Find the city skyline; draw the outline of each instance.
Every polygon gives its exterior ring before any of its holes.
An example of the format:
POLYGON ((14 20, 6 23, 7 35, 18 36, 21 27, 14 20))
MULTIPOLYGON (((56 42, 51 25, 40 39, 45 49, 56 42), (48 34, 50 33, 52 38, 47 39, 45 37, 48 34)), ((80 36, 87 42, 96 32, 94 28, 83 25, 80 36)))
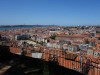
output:
POLYGON ((36 24, 41 25, 100 25, 100 13, 99 15, 100 11, 99 9, 100 7, 100 3, 99 5, 100 1, 98 0, 0 0, 0 10, 1 8, 0 15, 0 25, 22 25, 20 24, 25 25, 23 24, 28 25, 28 24, 31 25, 38 25, 36 24))

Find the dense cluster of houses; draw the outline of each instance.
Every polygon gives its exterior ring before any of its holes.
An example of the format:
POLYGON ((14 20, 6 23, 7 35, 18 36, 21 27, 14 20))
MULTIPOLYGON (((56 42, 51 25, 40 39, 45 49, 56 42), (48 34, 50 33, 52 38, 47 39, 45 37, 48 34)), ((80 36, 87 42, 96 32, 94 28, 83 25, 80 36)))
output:
MULTIPOLYGON (((26 28, 20 29, 22 28, 9 30, 1 31, 0 32, 0 39, 1 41, 5 41, 6 39, 7 43, 3 43, 9 45, 10 47, 10 49, 12 53, 21 54, 25 54, 27 56, 35 56, 38 54, 34 54, 34 52, 45 52, 47 50, 51 51, 54 50, 58 50, 63 52, 67 54, 69 53, 76 54, 75 57, 76 55, 79 56, 83 56, 88 57, 92 60, 93 58, 93 61, 99 60, 100 58, 100 27, 92 26, 83 26, 82 27, 80 26, 76 27, 72 26, 73 27, 60 26, 48 27, 50 26, 46 27, 38 27, 30 28, 26 28), (97 60, 94 60, 95 59, 97 60)), ((70 58, 69 55, 68 58, 70 58)), ((97 62, 100 63, 100 61, 97 62)), ((0 44, 2 44, 1 42, 0 44)), ((38 57, 40 56, 36 56, 38 57)))
POLYGON ((95 58, 100 56, 100 35, 99 30, 100 28, 94 26, 90 26, 86 27, 87 26, 81 27, 67 27, 56 26, 52 27, 36 27, 32 28, 14 29, 10 30, 0 31, 0 39, 2 40, 6 40, 8 39, 10 43, 11 44, 15 46, 16 47, 22 46, 22 40, 30 40, 27 42, 29 45, 30 47, 30 44, 34 46, 32 42, 38 43, 39 44, 46 48, 51 49, 59 49, 65 51, 72 52, 76 52, 74 53, 80 52, 78 53, 82 52, 83 55, 90 55, 94 57, 95 57, 95 58))

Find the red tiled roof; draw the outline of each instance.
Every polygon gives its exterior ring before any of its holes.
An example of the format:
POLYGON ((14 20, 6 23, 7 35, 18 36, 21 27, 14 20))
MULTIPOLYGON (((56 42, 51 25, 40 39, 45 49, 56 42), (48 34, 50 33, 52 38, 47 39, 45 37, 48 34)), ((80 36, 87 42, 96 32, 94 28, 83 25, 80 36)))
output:
POLYGON ((11 47, 10 48, 10 52, 13 53, 18 54, 16 53, 21 53, 20 49, 19 48, 11 47))

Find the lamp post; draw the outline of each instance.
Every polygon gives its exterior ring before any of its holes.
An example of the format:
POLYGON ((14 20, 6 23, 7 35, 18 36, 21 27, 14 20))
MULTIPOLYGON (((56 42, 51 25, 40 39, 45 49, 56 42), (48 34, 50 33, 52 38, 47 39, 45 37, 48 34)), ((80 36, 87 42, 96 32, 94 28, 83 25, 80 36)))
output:
POLYGON ((82 68, 83 62, 82 51, 81 49, 80 54, 80 70, 82 73, 82 68))

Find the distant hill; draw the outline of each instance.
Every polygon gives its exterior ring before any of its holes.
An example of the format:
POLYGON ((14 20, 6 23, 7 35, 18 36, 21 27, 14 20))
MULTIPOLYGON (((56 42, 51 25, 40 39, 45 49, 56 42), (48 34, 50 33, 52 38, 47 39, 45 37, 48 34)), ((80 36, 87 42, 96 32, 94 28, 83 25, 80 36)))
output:
POLYGON ((44 27, 53 26, 57 26, 55 25, 1 25, 0 28, 4 28, 8 27, 6 28, 11 27, 44 27))

